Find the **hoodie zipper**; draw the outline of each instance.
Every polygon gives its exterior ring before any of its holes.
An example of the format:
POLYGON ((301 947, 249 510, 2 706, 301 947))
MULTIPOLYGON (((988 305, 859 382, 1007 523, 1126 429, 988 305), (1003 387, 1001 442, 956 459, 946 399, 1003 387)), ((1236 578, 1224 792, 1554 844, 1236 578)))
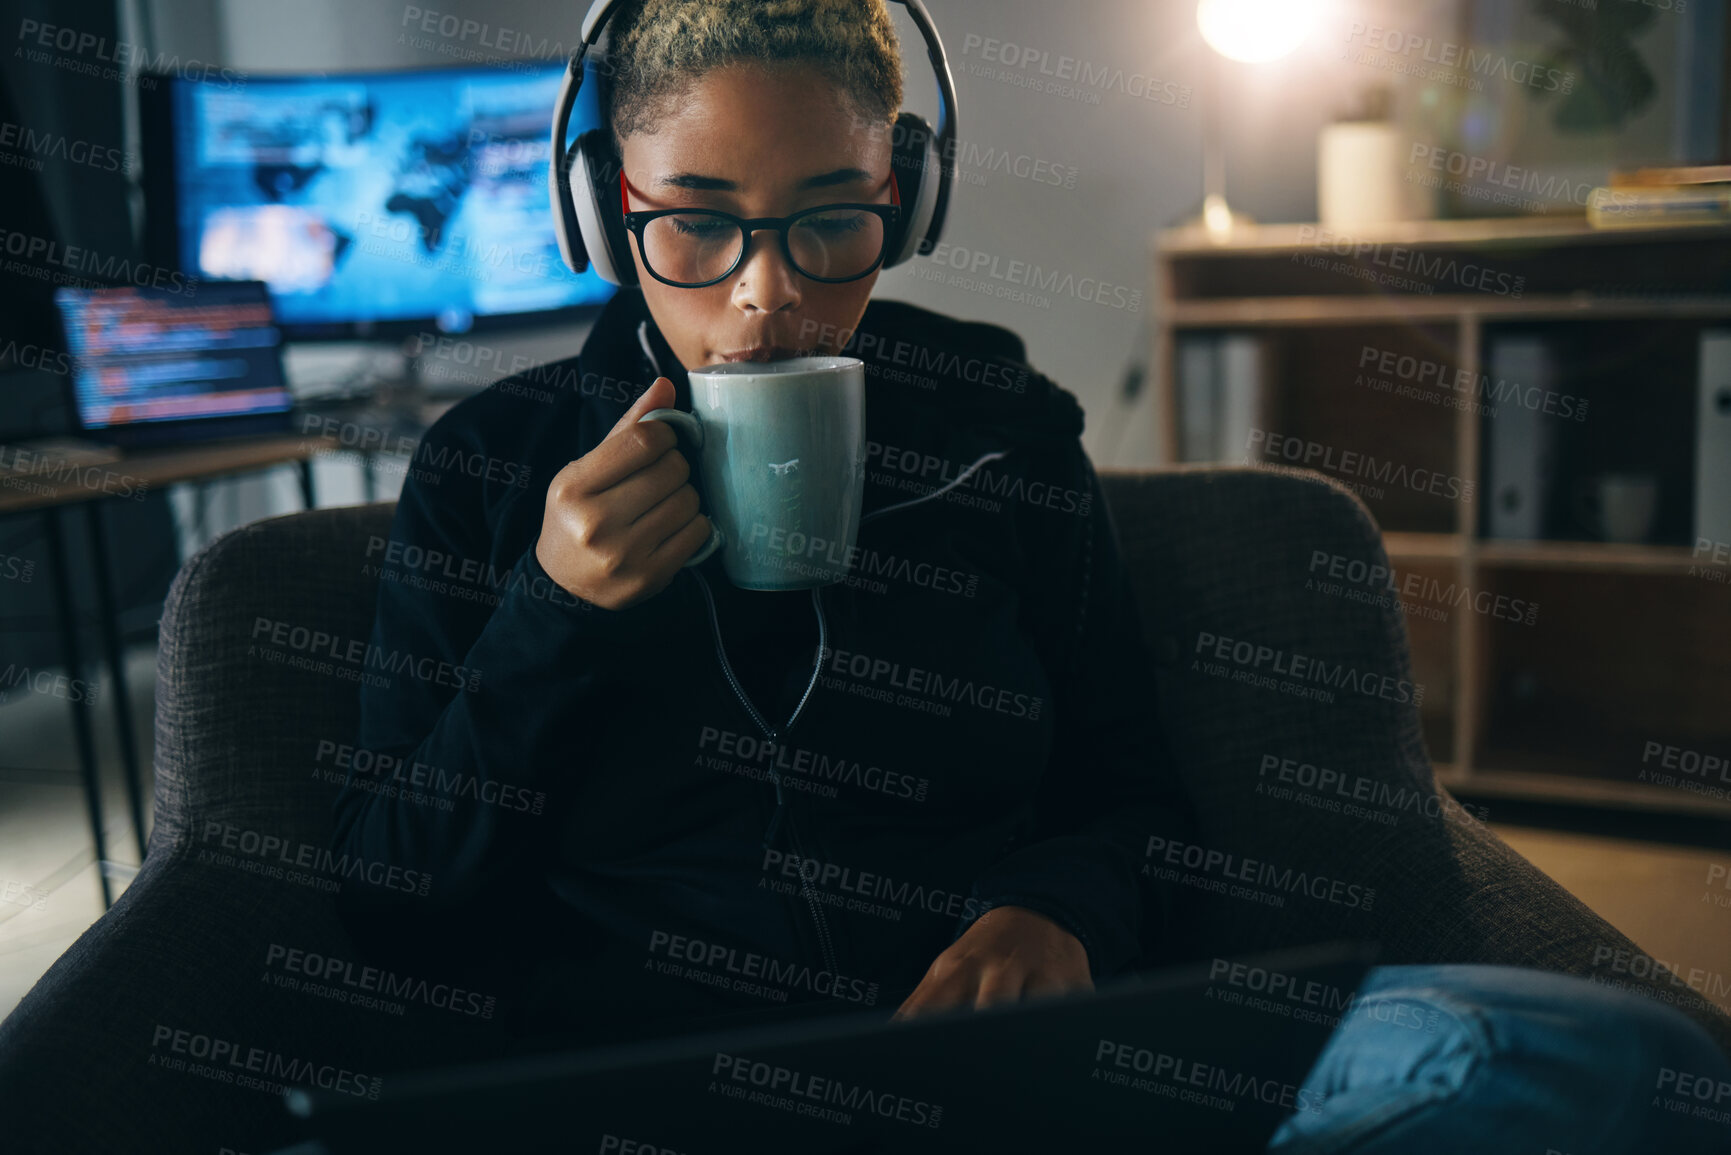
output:
MULTIPOLYGON (((780 752, 783 734, 792 727, 815 686, 827 645, 827 621, 823 611, 820 587, 812 587, 812 600, 819 624, 819 649, 807 687, 784 727, 773 727, 752 703, 732 670, 721 634, 713 593, 700 569, 693 568, 692 572, 705 596, 719 663, 727 680, 746 712, 780 752)), ((959 485, 987 463, 1005 457, 1008 450, 986 452, 946 484, 930 492, 862 515, 861 524, 881 515, 896 512, 936 498, 959 485)), ((801 871, 801 891, 813 919, 826 966, 833 977, 840 974, 831 933, 812 884, 801 871)), ((766 849, 772 848, 785 816, 790 816, 781 775, 772 758, 769 769, 776 794, 776 807, 762 842, 766 849)), ((640 346, 658 377, 663 374, 648 337, 648 321, 642 321, 637 331, 640 346)), ((789 817, 789 847, 803 859, 805 855, 789 817)))

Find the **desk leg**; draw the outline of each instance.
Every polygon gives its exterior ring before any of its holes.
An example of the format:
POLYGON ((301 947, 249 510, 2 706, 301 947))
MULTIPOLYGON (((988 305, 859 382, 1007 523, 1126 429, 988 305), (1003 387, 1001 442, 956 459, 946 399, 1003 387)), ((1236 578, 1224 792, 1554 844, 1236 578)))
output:
MULTIPOLYGON (((101 864, 108 858, 104 832, 99 773, 87 711, 88 703, 71 700, 73 727, 91 827, 98 873, 105 910, 113 906, 113 896, 109 879, 101 864)), ((75 620, 71 601, 70 570, 67 560, 59 510, 51 508, 45 511, 45 536, 54 580, 56 608, 63 660, 71 678, 81 678, 82 670, 75 620)))
POLYGON ((112 586, 110 563, 104 535, 100 501, 88 501, 84 505, 89 537, 101 640, 111 683, 116 733, 124 772, 133 827, 141 863, 146 855, 148 846, 139 762, 131 721, 130 701, 112 586))
POLYGON ((192 482, 194 497, 194 524, 193 545, 187 556, 189 557, 209 543, 207 508, 207 491, 203 478, 192 482))
POLYGON ((316 499, 313 475, 313 462, 309 459, 303 459, 298 464, 300 485, 304 510, 313 510, 316 506, 316 499))

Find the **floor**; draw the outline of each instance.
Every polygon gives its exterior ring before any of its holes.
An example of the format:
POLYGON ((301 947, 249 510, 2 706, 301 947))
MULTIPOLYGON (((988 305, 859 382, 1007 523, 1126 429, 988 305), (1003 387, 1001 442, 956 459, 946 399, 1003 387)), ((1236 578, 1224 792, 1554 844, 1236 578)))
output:
MULTIPOLYGON (((111 688, 106 678, 97 682, 94 706, 73 705, 55 696, 16 690, 0 708, 0 1016, 7 1014, 50 966, 104 910, 85 797, 71 736, 70 710, 88 708, 101 771, 105 837, 116 896, 143 857, 134 837, 116 741, 111 688)), ((155 657, 154 646, 131 647, 126 654, 134 735, 147 780, 143 786, 148 810, 155 657)))
MULTIPOLYGON (((51 964, 102 912, 99 878, 69 731, 67 701, 25 692, 0 707, 0 1016, 7 1015, 51 964)), ((1662 962, 1723 974, 1731 966, 1731 854, 1496 825, 1499 835, 1662 962)), ((116 894, 141 858, 131 828, 113 731, 110 689, 102 684, 92 720, 101 764, 107 835, 116 894)), ((140 645, 127 652, 134 730, 145 766, 150 760, 154 648, 140 645)), ((1720 996, 1731 1011, 1731 995, 1720 996)))
POLYGON ((1731 934, 1731 852, 1718 852, 1504 826, 1492 826, 1506 842, 1640 945, 1647 954, 1681 974, 1697 968, 1717 978, 1704 984, 1700 992, 1731 1012, 1731 934))

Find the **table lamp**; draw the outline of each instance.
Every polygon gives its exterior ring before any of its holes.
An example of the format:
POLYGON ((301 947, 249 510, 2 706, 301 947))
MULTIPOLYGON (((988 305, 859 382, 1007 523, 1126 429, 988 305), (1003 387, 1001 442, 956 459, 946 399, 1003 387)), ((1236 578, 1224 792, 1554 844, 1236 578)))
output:
MULTIPOLYGON (((1247 64, 1276 60, 1291 53, 1303 42, 1316 18, 1316 0, 1200 0, 1197 9, 1197 22, 1204 41, 1222 57, 1247 64)), ((1203 138, 1204 190, 1201 224, 1217 238, 1227 235, 1236 224, 1251 224, 1249 218, 1234 212, 1228 205, 1224 192, 1224 147, 1221 139, 1223 87, 1217 65, 1211 71, 1211 84, 1203 105, 1203 138)))

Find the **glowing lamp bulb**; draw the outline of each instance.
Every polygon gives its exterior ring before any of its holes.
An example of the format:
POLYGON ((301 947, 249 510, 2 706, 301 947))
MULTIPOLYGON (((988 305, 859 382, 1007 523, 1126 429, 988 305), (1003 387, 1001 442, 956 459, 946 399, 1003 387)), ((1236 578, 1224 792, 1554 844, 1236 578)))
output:
POLYGON ((1220 54, 1232 60, 1249 63, 1271 61, 1289 54, 1301 44, 1310 30, 1316 16, 1314 0, 1200 0, 1197 10, 1197 22, 1204 40, 1220 54))

